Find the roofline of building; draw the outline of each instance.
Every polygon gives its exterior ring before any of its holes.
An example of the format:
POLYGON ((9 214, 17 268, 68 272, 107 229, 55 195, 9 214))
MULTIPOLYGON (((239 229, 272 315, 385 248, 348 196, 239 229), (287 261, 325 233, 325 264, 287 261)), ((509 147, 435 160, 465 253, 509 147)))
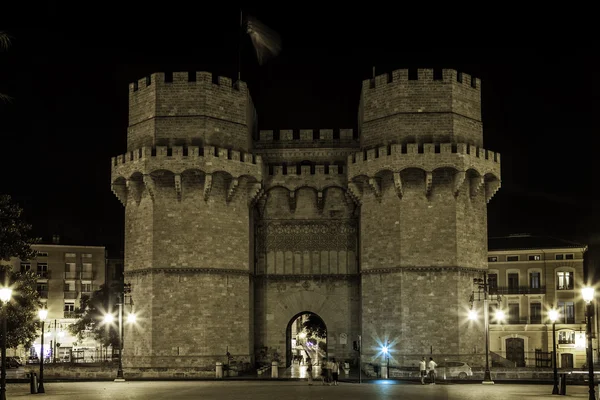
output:
POLYGON ((44 244, 39 243, 35 244, 32 244, 31 247, 37 247, 41 246, 48 247, 53 247, 57 248, 60 247, 81 248, 88 248, 105 249, 105 246, 99 246, 83 245, 79 245, 53 244, 44 244))
POLYGON ((585 253, 588 249, 588 246, 578 246, 572 245, 574 246, 550 247, 542 247, 520 248, 508 248, 494 249, 492 250, 488 249, 488 253, 497 252, 523 251, 539 251, 543 252, 554 251, 554 252, 559 251, 571 251, 574 249, 578 249, 585 253))

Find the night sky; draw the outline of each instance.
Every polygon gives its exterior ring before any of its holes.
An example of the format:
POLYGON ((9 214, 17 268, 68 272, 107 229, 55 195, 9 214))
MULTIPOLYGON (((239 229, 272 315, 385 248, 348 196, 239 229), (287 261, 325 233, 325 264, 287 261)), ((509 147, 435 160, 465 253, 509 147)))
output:
MULTIPOLYGON (((551 235, 591 244, 600 231, 597 197, 593 198, 596 125, 592 125, 593 101, 598 87, 592 78, 599 61, 592 49, 498 48, 437 48, 435 44, 460 41, 409 41, 393 25, 385 29, 376 24, 356 23, 360 16, 338 15, 297 10, 285 11, 281 8, 245 10, 282 35, 283 53, 259 67, 248 34, 242 37, 242 79, 248 83, 258 114, 259 129, 356 128, 361 80, 369 78, 374 65, 378 74, 401 68, 453 68, 481 78, 485 148, 502 153, 502 187, 488 206, 490 236, 520 233, 551 235)), ((155 8, 149 5, 130 9, 105 7, 94 11, 94 21, 75 17, 59 7, 50 8, 48 16, 53 23, 25 31, 7 30, 13 37, 12 47, 0 55, 0 91, 16 98, 12 104, 0 104, 0 131, 2 135, 0 163, 0 192, 10 194, 25 210, 25 218, 33 224, 35 234, 48 240, 54 232, 61 235, 63 244, 105 245, 114 256, 123 248, 124 209, 110 190, 110 158, 126 151, 128 83, 153 72, 198 70, 236 78, 239 35, 239 11, 232 9, 207 14, 195 6, 155 8)))

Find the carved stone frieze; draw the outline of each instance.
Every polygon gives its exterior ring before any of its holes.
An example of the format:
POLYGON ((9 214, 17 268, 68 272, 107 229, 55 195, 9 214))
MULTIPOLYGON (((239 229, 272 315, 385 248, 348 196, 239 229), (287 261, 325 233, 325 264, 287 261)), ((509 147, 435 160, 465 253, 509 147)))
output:
POLYGON ((352 219, 344 220, 266 220, 260 221, 257 230, 257 244, 259 252, 282 251, 356 251, 357 241, 357 221, 352 219))

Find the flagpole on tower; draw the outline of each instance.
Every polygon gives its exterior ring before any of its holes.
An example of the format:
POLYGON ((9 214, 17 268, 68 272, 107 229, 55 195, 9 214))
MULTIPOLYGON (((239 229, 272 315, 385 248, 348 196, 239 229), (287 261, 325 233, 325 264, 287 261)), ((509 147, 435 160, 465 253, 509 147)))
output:
POLYGON ((241 7, 240 10, 240 24, 239 28, 238 49, 238 74, 237 79, 238 83, 241 82, 241 53, 242 45, 243 31, 242 33, 243 27, 243 15, 241 7))

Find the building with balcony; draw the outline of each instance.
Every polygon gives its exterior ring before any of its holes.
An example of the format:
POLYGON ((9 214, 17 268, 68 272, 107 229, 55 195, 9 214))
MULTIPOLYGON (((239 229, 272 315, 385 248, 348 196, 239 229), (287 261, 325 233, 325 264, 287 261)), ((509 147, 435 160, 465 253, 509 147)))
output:
MULTIPOLYGON (((588 246, 553 238, 524 235, 490 238, 488 244, 488 279, 491 297, 495 300, 499 295, 500 301, 490 301, 490 347, 493 362, 497 365, 522 367, 527 366, 551 367, 552 339, 552 323, 548 317, 548 311, 554 307, 560 312, 560 318, 556 323, 557 363, 560 368, 578 368, 586 364, 586 305, 581 296, 581 289, 588 283, 584 279, 584 257, 588 246), (505 312, 505 321, 496 321, 494 315, 498 306, 505 312)), ((597 339, 594 339, 594 348, 597 352, 597 339)))
MULTIPOLYGON (((15 271, 34 271, 38 274, 37 289, 42 302, 46 304, 48 311, 45 329, 44 348, 45 356, 55 360, 63 360, 67 358, 95 354, 99 352, 95 341, 91 339, 79 340, 68 332, 68 326, 76 320, 75 311, 79 306, 82 295, 90 295, 105 282, 106 271, 105 250, 104 246, 90 246, 60 245, 56 236, 51 244, 36 244, 31 247, 39 253, 35 259, 29 260, 12 259, 10 263, 15 271)), ((31 349, 15 349, 15 353, 26 358, 34 354, 39 356, 41 338, 37 338, 31 349)))

